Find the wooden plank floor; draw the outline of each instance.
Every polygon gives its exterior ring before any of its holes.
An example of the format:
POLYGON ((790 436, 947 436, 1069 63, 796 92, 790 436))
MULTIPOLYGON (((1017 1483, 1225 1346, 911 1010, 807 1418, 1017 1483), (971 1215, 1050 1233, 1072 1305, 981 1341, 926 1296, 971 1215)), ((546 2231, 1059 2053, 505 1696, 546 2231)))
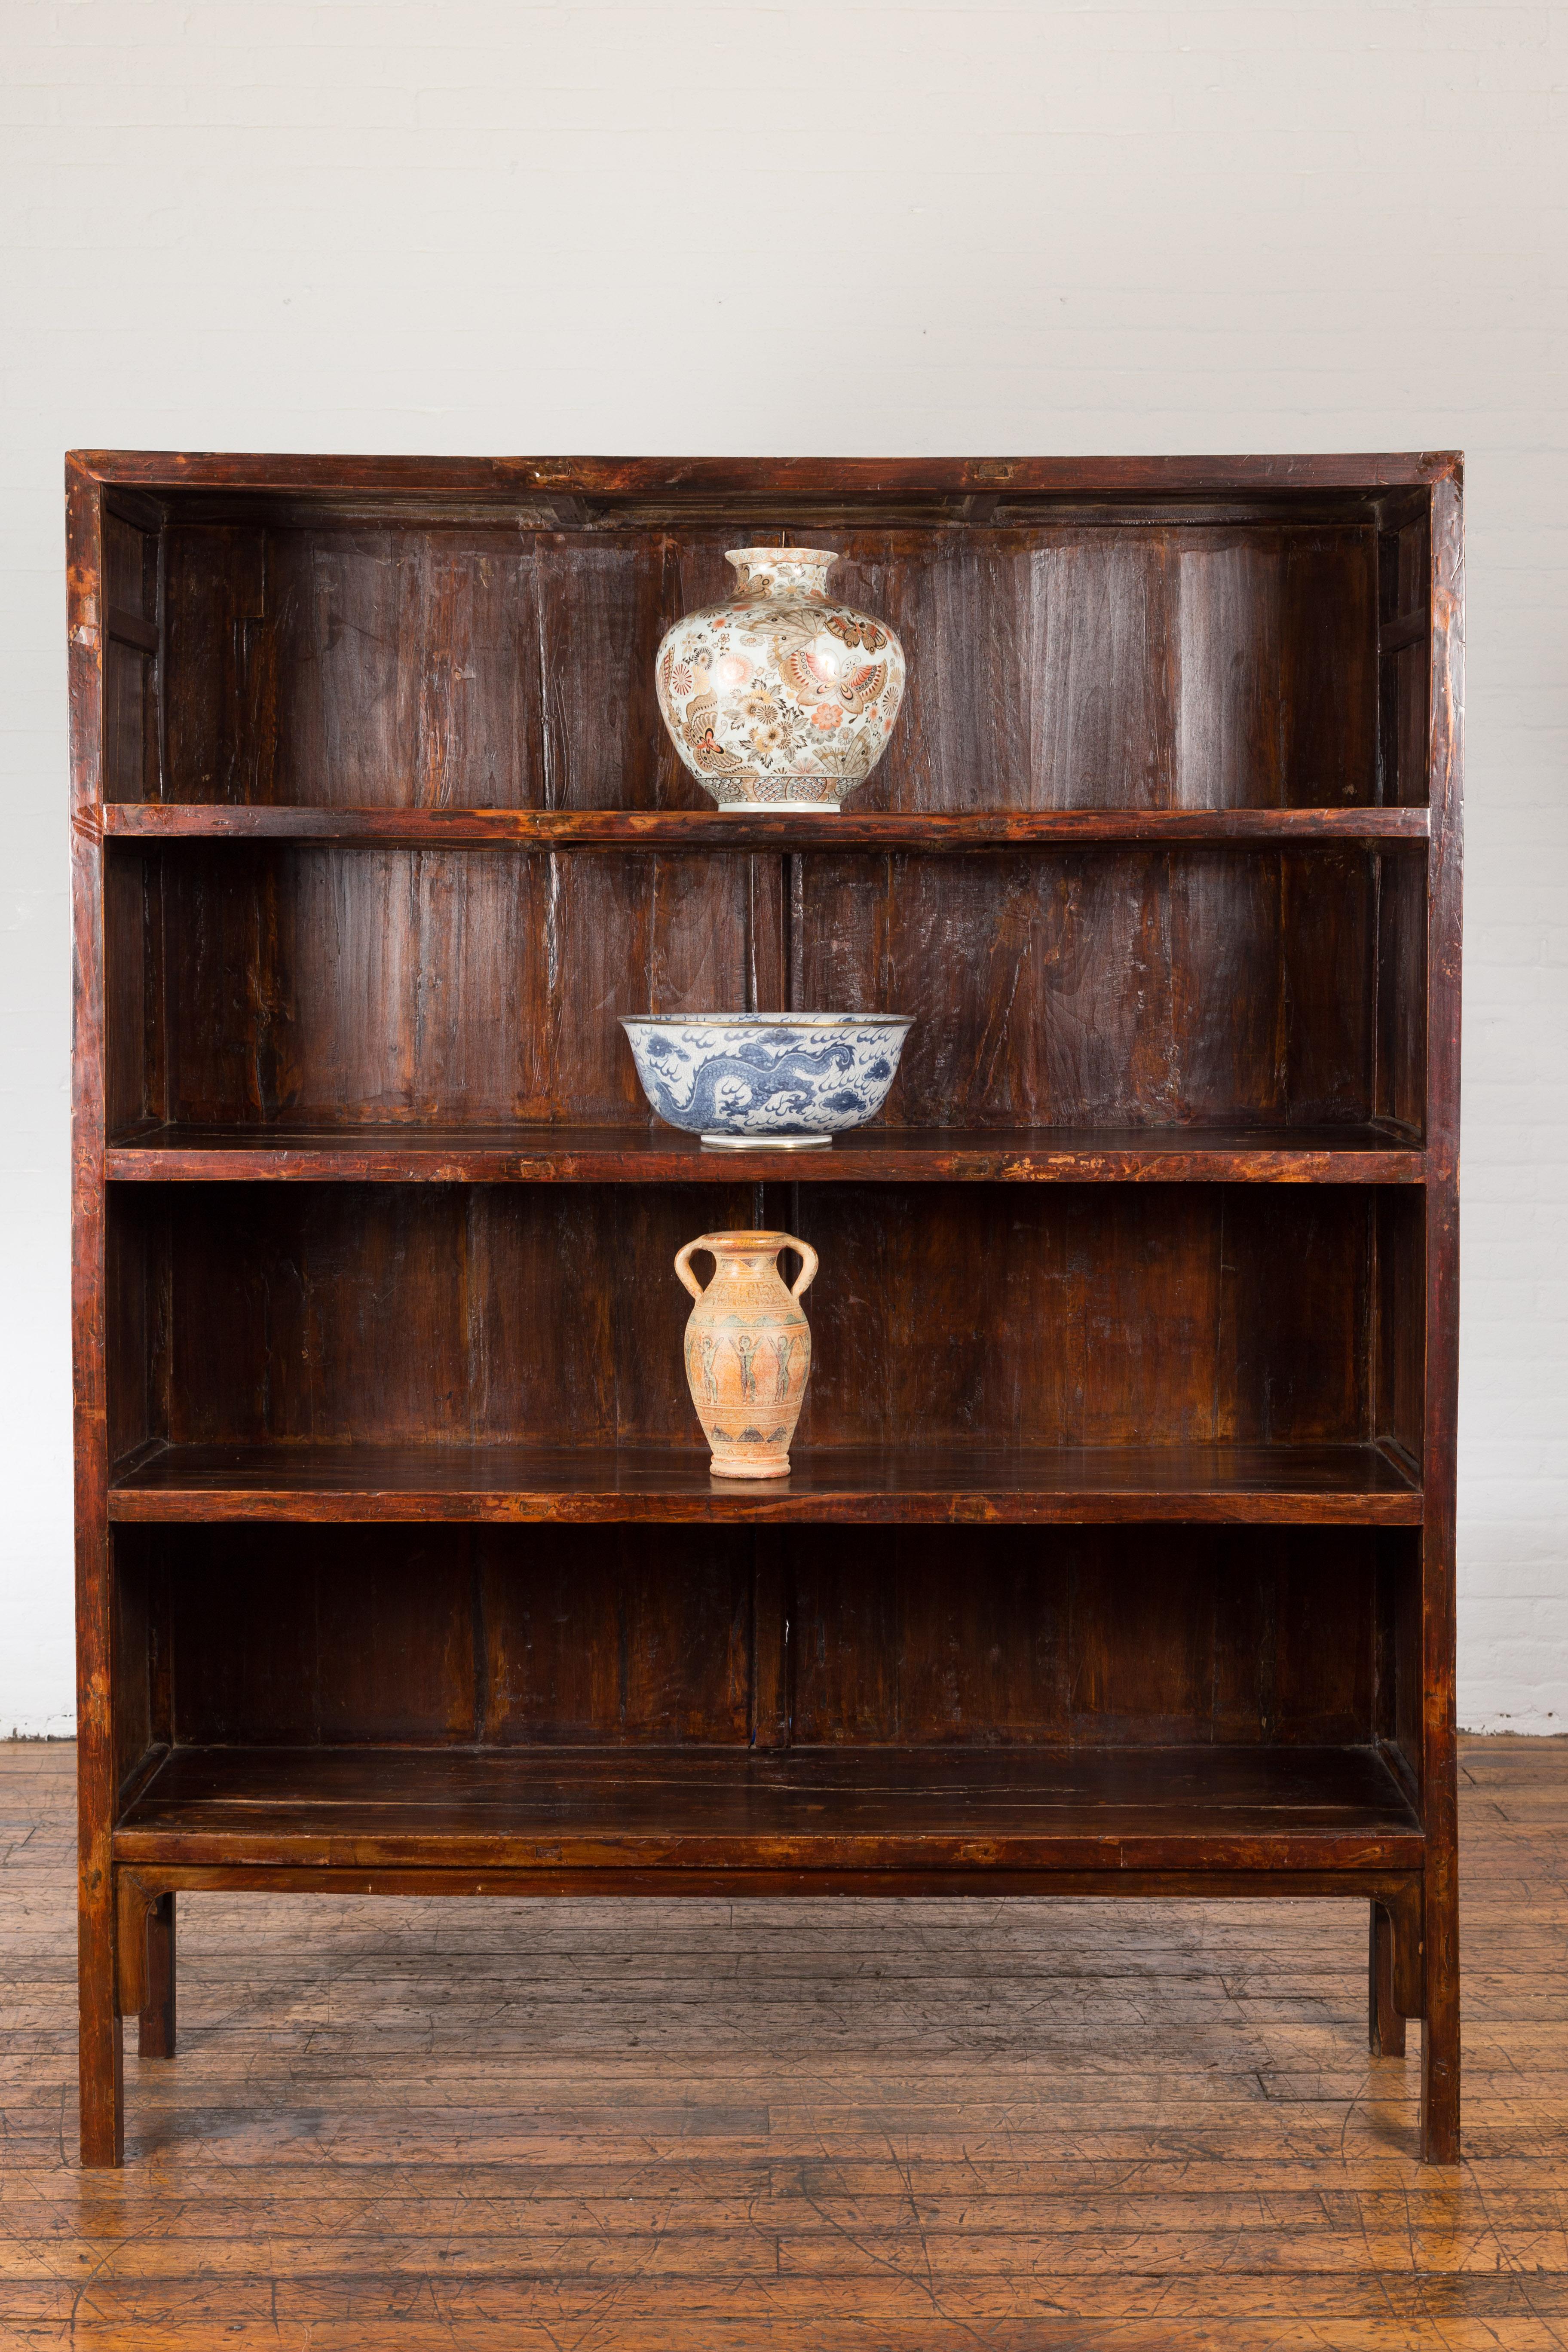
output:
POLYGON ((172 2065, 139 2062, 128 2035, 126 2169, 84 2176, 75 2164, 72 1749, 0 1747, 0 2346, 213 2348, 752 2352, 753 2347, 1114 2347, 1118 2350, 1568 2347, 1568 1741, 1467 1741, 1462 1769, 1467 2162, 1454 2174, 1415 2164, 1417 2062, 1367 2058, 1361 1905, 510 1903, 210 1896, 181 1904, 181 2054, 172 2065))

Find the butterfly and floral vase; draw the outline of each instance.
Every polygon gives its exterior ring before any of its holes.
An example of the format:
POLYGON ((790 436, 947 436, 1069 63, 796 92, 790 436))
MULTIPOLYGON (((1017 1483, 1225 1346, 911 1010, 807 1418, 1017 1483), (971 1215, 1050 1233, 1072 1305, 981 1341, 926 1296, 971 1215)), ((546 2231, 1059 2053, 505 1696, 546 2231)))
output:
POLYGON ((818 549, 750 547, 727 552, 738 582, 730 598, 681 618, 662 639, 655 668, 660 713, 684 764, 717 802, 729 808, 837 810, 843 795, 865 781, 885 749, 903 696, 907 668, 899 639, 883 623, 829 598, 826 578, 837 554, 818 549))
POLYGON ((784 1232, 736 1230, 705 1234, 682 1247, 674 1261, 676 1274, 695 1302, 685 1330, 685 1362, 693 1402, 711 1450, 710 1470, 716 1476, 766 1480, 789 1475, 789 1446, 800 1414, 811 1363, 811 1335, 799 1300, 817 1272, 818 1255, 808 1244, 784 1232), (803 1265, 792 1289, 785 1286, 776 1262, 785 1248, 799 1254, 803 1265), (703 1288, 689 1264, 698 1253, 709 1253, 714 1261, 712 1276, 703 1288))

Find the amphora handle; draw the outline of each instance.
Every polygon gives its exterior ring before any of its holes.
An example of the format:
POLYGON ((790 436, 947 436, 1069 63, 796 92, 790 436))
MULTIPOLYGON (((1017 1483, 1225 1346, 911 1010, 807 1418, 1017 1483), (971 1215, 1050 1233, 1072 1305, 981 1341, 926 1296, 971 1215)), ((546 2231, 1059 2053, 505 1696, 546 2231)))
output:
POLYGON ((701 1299, 705 1286, 698 1282, 690 1267, 690 1259, 695 1252, 708 1250, 710 1246, 708 1236, 700 1236, 680 1248, 674 1261, 674 1269, 682 1285, 694 1299, 701 1299))
MULTIPOLYGON (((700 1251, 713 1253, 713 1242, 729 1238, 724 1235, 702 1235, 684 1245, 678 1253, 674 1261, 674 1272, 692 1298, 700 1300, 706 1286, 699 1283, 691 1268, 690 1261, 694 1254, 700 1251)), ((819 1267, 819 1255, 810 1244, 792 1235, 781 1234, 775 1244, 775 1255, 784 1248, 792 1249, 803 1259, 802 1270, 791 1289, 791 1295, 797 1301, 815 1278, 819 1267)))
POLYGON ((801 1273, 791 1288, 791 1296, 798 1300, 816 1277, 819 1265, 819 1255, 811 1245, 787 1234, 781 1238, 780 1248, 792 1248, 801 1256, 803 1263, 801 1273))

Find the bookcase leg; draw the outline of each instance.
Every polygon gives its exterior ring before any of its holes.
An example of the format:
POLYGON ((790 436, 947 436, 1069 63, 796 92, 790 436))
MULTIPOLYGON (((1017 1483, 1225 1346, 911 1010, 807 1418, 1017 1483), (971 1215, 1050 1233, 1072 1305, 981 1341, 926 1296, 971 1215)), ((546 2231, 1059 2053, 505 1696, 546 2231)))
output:
POLYGON ((123 2160, 123 2082, 121 2020, 117 1998, 114 1908, 107 1883, 84 1899, 80 1916, 79 1973, 79 2157, 84 2168, 117 2168, 123 2160))
POLYGON ((171 2059, 175 2055, 176 1984, 175 1894, 165 1891, 151 1905, 146 1916, 146 1968, 143 2002, 139 2014, 139 2055, 145 2059, 171 2059))
POLYGON ((1394 2005, 1394 1937, 1393 1921, 1384 1906, 1374 1899, 1370 1903, 1369 1964, 1369 2047, 1373 2055, 1404 2057, 1406 2046, 1405 2020, 1394 2005))
POLYGON ((1421 2153, 1424 2163, 1452 2166, 1459 2161, 1460 2041, 1458 1990, 1457 1896, 1451 1863, 1440 1863, 1428 1873, 1425 1902, 1425 2012, 1422 2039, 1421 2153))

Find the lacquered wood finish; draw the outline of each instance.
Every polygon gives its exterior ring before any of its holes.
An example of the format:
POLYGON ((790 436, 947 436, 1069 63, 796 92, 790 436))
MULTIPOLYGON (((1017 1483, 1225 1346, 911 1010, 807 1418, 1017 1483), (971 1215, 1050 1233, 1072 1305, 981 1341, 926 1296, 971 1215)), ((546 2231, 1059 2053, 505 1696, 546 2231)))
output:
POLYGON ((110 840, 174 842, 191 840, 331 841, 433 849, 458 846, 622 851, 635 847, 687 855, 703 851, 925 851, 941 856, 1027 848, 1263 846, 1324 849, 1363 845, 1421 850, 1430 837, 1430 814, 1424 808, 1067 809, 1046 812, 878 814, 845 810, 832 816, 785 812, 763 816, 727 811, 383 808, 154 803, 109 803, 102 812, 102 833, 110 840))
MULTIPOLYGON (((1406 2059, 1365 2051, 1366 1900, 780 1902, 400 1899, 390 1874, 301 1872, 310 1898, 181 1888, 185 2037, 176 2063, 128 2062, 127 2171, 112 2182, 75 2168, 72 1750, 61 1743, 0 1743, 0 2002, 10 2028, 0 2045, 0 2338, 199 2352, 251 2338, 292 2352, 503 2352, 554 2340, 584 2352, 795 2352, 806 2344, 896 2345, 901 2352, 1447 2352, 1470 2345, 1546 2351, 1568 2308, 1562 2021, 1568 2001, 1562 1892, 1568 1862, 1568 1741, 1460 1740, 1461 1929, 1466 1951, 1465 2162, 1444 2172, 1416 2163, 1417 2026, 1406 2059)), ((1304 1894, 1300 1873, 1254 1887, 1304 1894)))
POLYGON ((159 1864, 220 1865, 237 1858, 237 1839, 252 1864, 514 1869, 683 1871, 734 1874, 738 1893, 749 1870, 910 1874, 1102 1869, 1357 1868, 1383 1872, 1420 1866, 1423 1840, 1392 1775, 1368 1749, 1031 1749, 1026 1757, 881 1750, 763 1757, 709 1753, 472 1757, 194 1748, 177 1750, 131 1805, 115 1833, 115 1853, 153 1884, 159 1864))
POLYGON ((481 1753, 523 1749, 924 1748, 1354 1747, 1389 1692, 1376 1616, 1384 1585, 1411 1586, 1415 1533, 1356 1525, 1006 1526, 763 1524, 739 1511, 704 1525, 296 1524, 280 1534, 264 1520, 124 1526, 117 1533, 125 1705, 142 1719, 142 1746, 121 1760, 122 1805, 169 1747, 472 1748, 481 1753), (134 1635, 139 1619, 153 1619, 173 1672, 140 1665, 134 1635))
MULTIPOLYGON (((1377 1384, 1399 1338, 1377 1281, 1417 1259, 1422 1194, 1417 1187, 1150 1185, 1017 1185, 997 1196, 976 1186, 802 1185, 787 1219, 830 1270, 814 1291, 816 1357, 799 1447, 955 1445, 1011 1448, 1414 1443, 1409 1400, 1377 1384), (921 1316, 936 1317, 935 1343, 917 1349, 910 1338, 921 1316)), ((689 1445, 697 1434, 688 1396, 668 1378, 670 1350, 679 1371, 686 1296, 664 1270, 693 1234, 755 1223, 752 1185, 379 1185, 115 1187, 108 1256, 117 1301, 110 1424, 116 1455, 159 1438, 173 1444, 689 1445), (574 1311, 584 1289, 605 1304, 592 1318, 574 1311)))
MULTIPOLYGON (((668 1126, 573 1129, 539 1125, 491 1129, 398 1124, 301 1129, 279 1122, 267 1127, 141 1127, 110 1139, 105 1171, 110 1181, 679 1183, 719 1180, 774 1184, 781 1175, 778 1154, 768 1150, 715 1151, 668 1126)), ((828 1149, 791 1152, 791 1183, 910 1182, 1053 1183, 1089 1182, 1420 1184, 1425 1176, 1425 1153, 1393 1126, 1262 1129, 921 1129, 876 1125, 838 1137, 828 1149)))
POLYGON ((1419 766, 1425 714, 1428 797, 1436 826, 1428 873, 1426 1101, 1436 1164, 1426 1195, 1424 1488, 1421 1791, 1435 1853, 1424 1880, 1427 1999, 1422 2050, 1423 2146, 1434 2162, 1457 2162, 1459 2151, 1459 2051, 1455 1716, 1456 1601, 1456 1444, 1458 1370, 1458 1218, 1464 538, 1458 468, 1435 485, 1425 529, 1412 530, 1414 561, 1426 563, 1429 658, 1425 697, 1405 696, 1401 706, 1405 772, 1419 766))
POLYGON ((72 1281, 79 1844, 78 1908, 82 2161, 96 2166, 120 2163, 123 2138, 122 2058, 114 1990, 114 1886, 109 1841, 116 1808, 111 1570, 106 1506, 111 1438, 108 1426, 103 1150, 107 1122, 103 885, 97 835, 105 762, 106 695, 102 606, 107 562, 102 498, 79 464, 67 462, 68 642, 70 704, 73 999, 72 1171, 72 1281))
POLYGON ((1458 466, 1454 458, 817 462, 159 457, 71 461, 72 655, 79 997, 76 1156, 82 1842, 83 2157, 112 2163, 121 2146, 118 1999, 152 2057, 174 2048, 174 1898, 213 1885, 438 1892, 1354 1893, 1372 1916, 1369 2027, 1387 2050, 1422 2016, 1426 2153, 1452 2158, 1458 2111, 1452 1716, 1454 1272, 1458 887, 1458 466), (787 528, 837 548, 847 594, 899 628, 911 656, 910 697, 873 783, 837 818, 723 817, 678 766, 654 710, 650 658, 664 627, 721 583, 723 548, 787 528), (635 1082, 618 1014, 841 1005, 910 1013, 917 1024, 879 1123, 827 1150, 716 1155, 653 1120, 635 1082), (787 1483, 739 1496, 709 1478, 680 1380, 678 1246, 722 1226, 786 1228, 819 1252, 813 1379, 787 1483))
POLYGON ((674 500, 709 497, 731 501, 803 502, 809 509, 855 494, 881 501, 905 495, 1114 500, 1130 499, 1209 499, 1223 495, 1364 493, 1427 486, 1455 474, 1459 461, 1455 452, 1152 457, 873 458, 550 457, 409 457, 387 456, 83 450, 74 454, 78 466, 94 480, 162 495, 171 491, 314 492, 335 506, 364 492, 403 498, 453 496, 502 507, 510 496, 539 493, 581 502, 666 496, 674 500))
POLYGON ((1425 968, 1412 961, 1414 912, 1384 871, 1397 861, 1365 851, 1148 848, 956 856, 500 854, 342 844, 195 842, 163 851, 110 845, 107 940, 124 990, 108 1041, 109 1111, 116 1130, 142 1123, 620 1127, 652 1124, 617 1019, 623 1014, 806 1005, 896 1010, 915 1022, 878 1129, 1174 1129, 1197 1150, 1205 1129, 1393 1126, 1418 1141, 1425 968))
POLYGON ((767 1490, 738 1491, 709 1477, 707 1455, 664 1449, 528 1448, 500 1444, 482 1447, 177 1446, 137 1454, 110 1487, 110 1518, 120 1521, 297 1520, 628 1523, 672 1520, 758 1524, 1073 1524, 1180 1519, 1187 1523, 1419 1526, 1423 1516, 1419 1488, 1394 1454, 1372 1446, 1235 1446, 1013 1450, 818 1448, 767 1490))

